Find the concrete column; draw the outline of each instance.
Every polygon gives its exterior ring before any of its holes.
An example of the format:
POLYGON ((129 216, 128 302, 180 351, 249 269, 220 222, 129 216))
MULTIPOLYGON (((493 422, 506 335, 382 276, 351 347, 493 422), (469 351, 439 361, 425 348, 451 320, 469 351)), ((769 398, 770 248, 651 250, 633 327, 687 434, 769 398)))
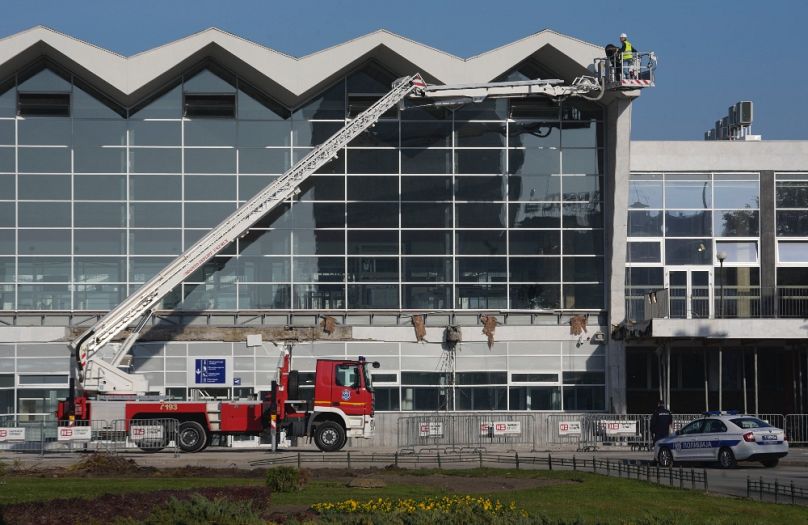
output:
MULTIPOLYGON (((625 278, 628 184, 630 168, 631 99, 621 96, 612 101, 606 108, 606 131, 605 226, 609 321, 611 328, 619 325, 625 318, 625 278)), ((625 413, 627 408, 626 391, 626 361, 625 342, 615 341, 610 337, 607 347, 607 409, 619 413, 625 413)))

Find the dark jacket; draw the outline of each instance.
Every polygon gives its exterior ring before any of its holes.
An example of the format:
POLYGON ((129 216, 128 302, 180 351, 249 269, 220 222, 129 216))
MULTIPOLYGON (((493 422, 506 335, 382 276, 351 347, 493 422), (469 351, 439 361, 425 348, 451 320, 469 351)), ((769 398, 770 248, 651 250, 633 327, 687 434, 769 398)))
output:
POLYGON ((650 421, 650 429, 654 437, 655 441, 666 437, 669 435, 672 422, 672 413, 663 406, 658 406, 652 415, 650 421))

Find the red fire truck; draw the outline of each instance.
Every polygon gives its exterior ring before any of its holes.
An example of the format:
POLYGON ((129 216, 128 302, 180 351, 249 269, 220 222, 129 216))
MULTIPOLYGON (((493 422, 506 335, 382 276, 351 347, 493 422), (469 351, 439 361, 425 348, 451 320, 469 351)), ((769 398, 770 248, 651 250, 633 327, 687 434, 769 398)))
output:
MULTIPOLYGON (((361 356, 357 361, 345 360, 317 360, 312 396, 304 395, 299 385, 299 372, 291 369, 291 352, 285 349, 282 362, 271 390, 258 401, 183 401, 151 400, 123 395, 118 399, 91 399, 85 396, 75 396, 59 402, 57 416, 60 421, 102 420, 107 421, 125 420, 127 431, 133 421, 140 425, 150 420, 175 420, 179 422, 176 438, 178 447, 185 452, 197 452, 203 450, 215 436, 260 435, 284 435, 289 438, 310 437, 319 449, 326 452, 337 451, 344 447, 348 438, 371 438, 374 431, 374 395, 368 367, 372 365, 361 356)), ((171 433, 160 431, 158 440, 151 440, 141 448, 156 450, 167 446, 171 433)))

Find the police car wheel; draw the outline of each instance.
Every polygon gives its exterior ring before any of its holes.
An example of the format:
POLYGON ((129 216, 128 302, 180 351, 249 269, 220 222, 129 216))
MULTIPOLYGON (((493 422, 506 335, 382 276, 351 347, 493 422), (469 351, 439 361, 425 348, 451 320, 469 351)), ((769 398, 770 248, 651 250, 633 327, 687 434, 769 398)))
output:
POLYGON ((669 468, 673 466, 673 456, 671 450, 668 448, 662 447, 659 452, 657 459, 660 466, 664 467, 669 468))
POLYGON ((736 465, 736 460, 734 455, 732 451, 728 448, 724 447, 719 451, 718 455, 719 465, 723 468, 727 469, 730 468, 734 468, 736 465))
POLYGON ((775 459, 771 459, 765 460, 761 462, 765 468, 773 468, 777 466, 779 462, 779 458, 773 458, 775 459))

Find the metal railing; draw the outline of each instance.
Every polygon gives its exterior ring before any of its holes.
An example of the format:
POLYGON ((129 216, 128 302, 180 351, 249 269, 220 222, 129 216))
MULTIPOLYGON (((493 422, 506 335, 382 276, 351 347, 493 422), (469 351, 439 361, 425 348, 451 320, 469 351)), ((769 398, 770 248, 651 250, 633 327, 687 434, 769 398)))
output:
POLYGON ((757 497, 758 500, 763 501, 768 496, 776 503, 787 503, 796 504, 803 501, 808 500, 808 488, 795 486, 793 480, 783 481, 776 479, 772 481, 766 481, 761 477, 754 479, 747 475, 746 484, 746 496, 751 499, 757 497))
POLYGON ((626 318, 636 321, 665 318, 717 319, 724 318, 808 318, 808 286, 778 287, 738 286, 724 286, 722 294, 721 286, 705 287, 671 287, 664 289, 642 290, 638 286, 626 287, 626 318))

